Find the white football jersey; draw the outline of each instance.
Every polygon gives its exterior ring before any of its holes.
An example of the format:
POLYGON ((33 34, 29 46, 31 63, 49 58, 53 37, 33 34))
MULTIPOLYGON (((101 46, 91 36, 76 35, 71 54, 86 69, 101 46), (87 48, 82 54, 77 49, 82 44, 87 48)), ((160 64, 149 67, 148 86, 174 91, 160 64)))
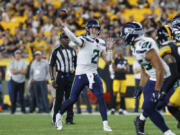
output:
MULTIPOLYGON (((156 71, 152 64, 147 60, 146 59, 145 57, 147 52, 151 50, 151 49, 155 49, 155 50, 159 56, 159 48, 157 46, 156 42, 151 38, 146 37, 142 36, 138 38, 140 39, 140 40, 136 42, 135 46, 131 48, 134 56, 136 57, 136 59, 141 66, 144 67, 145 71, 148 75, 150 80, 155 81, 156 81, 156 71)), ((168 65, 160 58, 163 64, 164 70, 165 70, 164 77, 165 78, 169 77, 170 75, 170 71, 168 65)))
POLYGON ((78 75, 90 73, 96 73, 97 75, 97 66, 98 60, 102 52, 102 51, 106 50, 105 43, 105 41, 101 39, 97 39, 95 40, 88 36, 81 36, 77 38, 80 38, 83 42, 83 47, 80 47, 78 48, 79 52, 78 50, 77 60, 76 75, 78 75))

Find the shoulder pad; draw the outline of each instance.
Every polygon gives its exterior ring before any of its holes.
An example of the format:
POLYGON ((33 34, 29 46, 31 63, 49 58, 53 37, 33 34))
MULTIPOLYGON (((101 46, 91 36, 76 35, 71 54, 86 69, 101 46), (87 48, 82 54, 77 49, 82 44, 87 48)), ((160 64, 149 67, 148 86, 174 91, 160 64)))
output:
POLYGON ((160 47, 160 57, 162 57, 166 54, 171 54, 172 51, 169 45, 165 45, 165 46, 160 47))
POLYGON ((137 48, 136 53, 143 54, 147 52, 153 48, 152 42, 148 41, 143 41, 139 43, 139 47, 137 48))
POLYGON ((146 41, 142 43, 141 47, 144 48, 148 49, 152 48, 152 43, 150 41, 146 41))
POLYGON ((176 45, 179 46, 180 46, 180 42, 177 42, 176 45))
POLYGON ((99 44, 103 46, 106 46, 106 44, 104 40, 102 39, 97 39, 99 40, 99 44))

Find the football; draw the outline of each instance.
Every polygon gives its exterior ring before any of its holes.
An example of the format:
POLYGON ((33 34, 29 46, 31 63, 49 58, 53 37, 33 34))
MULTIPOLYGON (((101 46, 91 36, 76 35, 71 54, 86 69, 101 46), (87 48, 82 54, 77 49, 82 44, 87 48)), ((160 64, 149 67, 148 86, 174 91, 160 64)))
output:
POLYGON ((58 15, 62 20, 63 18, 63 20, 67 18, 68 15, 67 14, 66 10, 60 9, 58 11, 58 15))

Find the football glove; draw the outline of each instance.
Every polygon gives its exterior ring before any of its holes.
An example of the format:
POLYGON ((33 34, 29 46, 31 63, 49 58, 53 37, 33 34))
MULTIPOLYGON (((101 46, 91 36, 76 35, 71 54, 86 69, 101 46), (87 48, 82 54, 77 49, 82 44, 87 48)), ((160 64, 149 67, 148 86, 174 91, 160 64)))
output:
POLYGON ((153 103, 157 103, 160 97, 160 92, 156 90, 152 93, 152 99, 151 99, 153 103))
POLYGON ((159 100, 162 100, 160 101, 164 100, 167 94, 167 93, 163 91, 159 93, 161 94, 160 95, 159 100))

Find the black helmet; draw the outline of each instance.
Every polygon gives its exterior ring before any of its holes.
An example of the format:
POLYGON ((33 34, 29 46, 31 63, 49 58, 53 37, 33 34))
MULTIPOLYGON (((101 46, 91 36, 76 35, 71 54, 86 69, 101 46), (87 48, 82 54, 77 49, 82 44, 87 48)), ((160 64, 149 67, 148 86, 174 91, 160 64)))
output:
POLYGON ((171 28, 167 25, 164 25, 158 29, 156 34, 156 38, 157 42, 159 45, 160 46, 167 44, 168 42, 172 40, 172 32, 171 28))

